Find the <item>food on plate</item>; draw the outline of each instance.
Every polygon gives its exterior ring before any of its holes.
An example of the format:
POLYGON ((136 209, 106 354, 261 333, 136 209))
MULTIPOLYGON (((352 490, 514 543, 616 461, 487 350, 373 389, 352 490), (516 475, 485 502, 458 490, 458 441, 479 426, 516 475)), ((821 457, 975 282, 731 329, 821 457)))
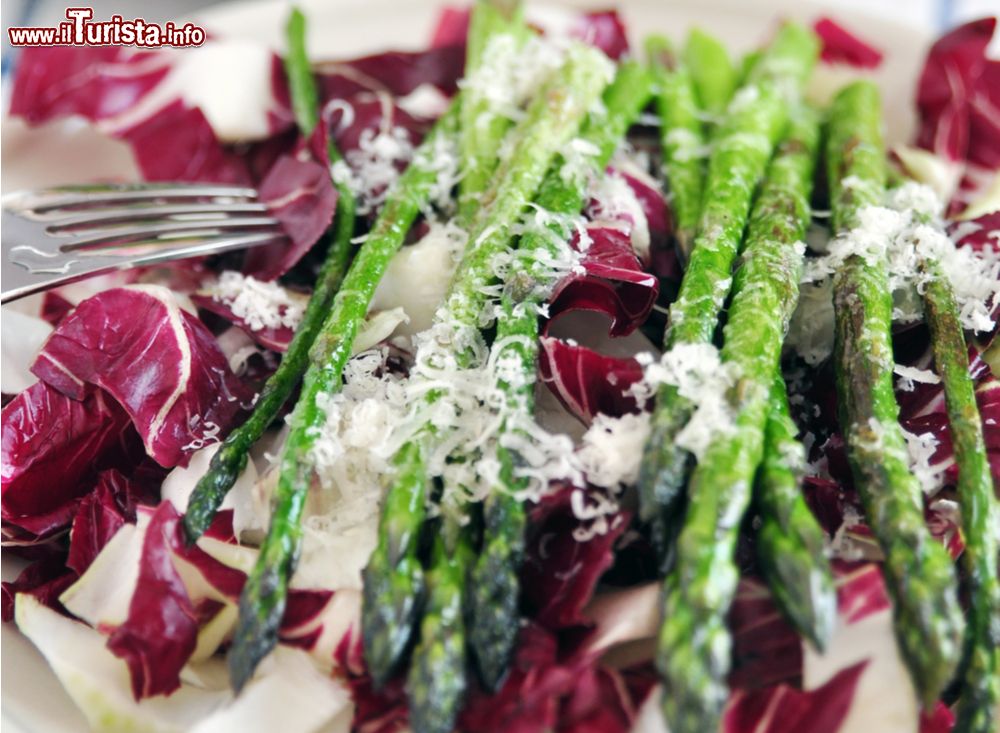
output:
POLYGON ((3 544, 28 564, 3 590, 3 613, 36 645, 94 730, 471 731, 898 731, 991 733, 1000 721, 1000 598, 997 478, 1000 473, 1000 354, 993 342, 1000 299, 1000 129, 992 112, 1000 98, 1000 63, 987 57, 995 19, 957 27, 932 45, 914 88, 919 123, 913 144, 886 145, 877 73, 883 53, 831 19, 776 23, 770 39, 740 59, 706 30, 693 29, 681 44, 656 30, 634 49, 616 11, 582 13, 485 0, 441 12, 430 48, 333 61, 309 59, 307 16, 289 11, 283 57, 222 37, 183 51, 72 47, 24 50, 17 65, 10 111, 35 123, 80 115, 130 146, 146 178, 255 185, 288 234, 287 243, 105 275, 20 302, 13 337, 33 347, 5 350, 5 382, 27 387, 3 398, 3 544), (242 124, 184 88, 199 53, 237 53, 257 72, 242 124))

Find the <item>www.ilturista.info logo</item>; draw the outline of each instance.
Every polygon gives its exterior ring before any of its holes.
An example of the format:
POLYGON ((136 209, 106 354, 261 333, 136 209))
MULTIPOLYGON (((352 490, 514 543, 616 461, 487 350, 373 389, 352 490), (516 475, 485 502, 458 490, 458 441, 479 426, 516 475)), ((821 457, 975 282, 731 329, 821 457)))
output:
POLYGON ((93 9, 88 7, 72 7, 65 10, 67 20, 56 27, 14 27, 7 29, 11 46, 101 46, 174 47, 201 46, 207 38, 204 29, 191 23, 177 25, 169 21, 163 24, 148 23, 140 18, 125 21, 121 15, 113 15, 109 21, 93 21, 93 9))

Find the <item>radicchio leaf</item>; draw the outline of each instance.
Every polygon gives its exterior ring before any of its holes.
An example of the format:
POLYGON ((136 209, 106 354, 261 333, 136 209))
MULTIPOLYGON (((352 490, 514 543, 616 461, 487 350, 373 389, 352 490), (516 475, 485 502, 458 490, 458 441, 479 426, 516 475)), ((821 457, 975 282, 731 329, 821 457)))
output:
POLYGON ((802 643, 800 638, 778 609, 766 584, 756 578, 742 577, 739 583, 736 594, 728 615, 728 623, 733 639, 733 663, 728 682, 733 689, 752 690, 780 685, 800 685, 802 673, 802 643))
POLYGON ((587 541, 578 541, 572 531, 580 525, 580 521, 574 514, 571 507, 572 488, 566 488, 537 506, 532 517, 532 528, 521 576, 521 585, 524 605, 533 619, 545 628, 557 629, 588 624, 582 610, 591 598, 599 578, 611 565, 614 559, 613 546, 627 526, 627 521, 614 522, 606 533, 597 535, 587 541))
POLYGON ((996 19, 986 18, 956 28, 936 41, 930 50, 918 84, 917 104, 920 115, 920 125, 917 138, 918 145, 953 160, 966 160, 969 144, 970 100, 982 74, 986 58, 985 51, 993 35, 996 19))
POLYGON ((600 666, 596 657, 588 654, 562 655, 558 638, 548 631, 532 623, 522 628, 509 674, 497 695, 487 695, 477 688, 473 690, 459 720, 459 728, 470 733, 541 733, 552 730, 576 733, 626 733, 631 729, 638 709, 653 686, 655 673, 649 664, 623 670, 600 666))
MULTIPOLYGON (((656 301, 659 285, 657 278, 644 270, 632 247, 630 232, 627 228, 614 226, 590 226, 586 229, 591 243, 586 248, 581 262, 586 274, 571 274, 556 287, 550 301, 550 324, 562 314, 575 310, 589 310, 606 314, 610 319, 609 334, 616 337, 630 334, 645 320, 656 301)), ((579 234, 574 234, 573 246, 582 250, 579 234)))
POLYGON ((202 323, 179 307, 170 291, 157 285, 107 290, 80 303, 49 338, 32 369, 34 375, 72 399, 83 400, 90 384, 105 390, 125 409, 143 440, 147 453, 165 468, 187 462, 190 444, 208 432, 227 431, 250 395, 231 371, 216 341, 202 323))
POLYGON ((2 515, 5 535, 19 541, 41 541, 68 527, 77 509, 79 498, 91 489, 98 471, 103 467, 128 463, 138 441, 127 414, 105 391, 89 387, 82 388, 78 399, 69 398, 44 382, 39 382, 20 394, 4 407, 2 415, 2 515))
MULTIPOLYGON (((573 18, 567 30, 569 36, 600 49, 613 60, 618 60, 629 51, 627 32, 621 19, 616 10, 584 12, 573 18)), ((464 46, 467 40, 469 21, 469 8, 444 7, 441 12, 432 35, 432 47, 464 46)))
POLYGON ((341 639, 334 652, 334 661, 338 671, 344 675, 354 703, 354 716, 350 730, 360 733, 397 733, 408 726, 407 700, 402 679, 398 677, 390 680, 377 691, 364 663, 362 635, 351 628, 341 639))
POLYGON ((455 92, 464 69, 465 54, 463 25, 461 40, 450 43, 434 43, 431 49, 416 52, 390 51, 345 61, 321 64, 318 69, 318 80, 322 99, 348 99, 363 92, 382 92, 398 97, 406 96, 424 84, 432 85, 448 96, 455 92))
POLYGON ((730 697, 724 715, 721 729, 723 733, 796 733, 803 730, 812 733, 837 733, 850 707, 857 683, 867 662, 862 662, 841 671, 817 689, 805 691, 783 684, 752 691, 736 690, 730 697))
POLYGON ((643 369, 634 358, 620 358, 602 355, 591 349, 551 337, 540 337, 539 368, 541 379, 569 411, 585 423, 589 423, 597 413, 601 413, 615 417, 639 410, 636 400, 628 391, 631 386, 643 378, 643 369))
POLYGON ((171 67, 167 54, 127 53, 124 48, 105 46, 55 46, 25 48, 20 55, 11 98, 10 115, 24 117, 31 123, 42 123, 58 117, 80 115, 90 120, 97 121, 117 116, 133 108, 165 78, 171 67))
POLYGON ((268 327, 259 329, 251 328, 244 319, 235 315, 227 303, 210 295, 195 293, 190 296, 193 303, 199 308, 219 316, 241 329, 254 341, 261 346, 276 352, 285 353, 294 335, 294 329, 286 326, 275 328, 268 327))
POLYGON ((69 553, 65 565, 81 575, 118 530, 127 523, 135 521, 136 504, 142 489, 116 469, 110 469, 100 474, 95 488, 81 500, 73 521, 69 553))
POLYGON ((629 52, 627 33, 624 25, 617 11, 613 10, 606 11, 594 11, 581 14, 575 21, 570 30, 571 36, 601 50, 613 60, 619 60, 629 52))
POLYGON ((984 18, 961 25, 938 39, 929 51, 917 88, 917 104, 919 115, 917 145, 965 168, 966 178, 961 182, 963 191, 952 203, 950 209, 953 214, 962 209, 965 201, 974 197, 974 191, 992 176, 989 172, 1000 168, 1000 132, 996 111, 1000 105, 1000 61, 988 59, 986 52, 996 28, 996 18, 984 18))
POLYGON ((827 17, 823 17, 815 22, 813 28, 822 42, 821 57, 824 62, 831 63, 840 63, 859 68, 872 69, 879 67, 883 58, 882 52, 870 44, 864 41, 835 21, 827 17))
POLYGON ((297 155, 284 155, 278 159, 260 183, 258 192, 260 200, 268 205, 271 214, 280 221, 284 231, 290 240, 290 245, 278 244, 253 248, 246 253, 243 271, 262 280, 271 280, 285 273, 303 257, 329 226, 332 221, 338 196, 326 165, 307 156, 302 149, 297 155))
POLYGON ((49 608, 64 612, 58 598, 77 578, 76 572, 66 569, 63 556, 59 553, 40 559, 25 567, 13 582, 2 582, 2 605, 0 605, 0 620, 8 622, 13 620, 15 596, 20 593, 28 593, 49 608))
POLYGON ((171 502, 162 502, 152 515, 143 543, 137 587, 131 599, 127 620, 113 631, 108 641, 108 647, 112 653, 126 661, 130 672, 133 694, 136 700, 159 694, 169 694, 180 686, 180 671, 195 650, 200 619, 173 562, 173 548, 182 543, 180 516, 171 502))
POLYGON ((991 250, 995 252, 1000 251, 1000 209, 968 221, 954 223, 950 228, 950 234, 955 240, 956 247, 970 246, 976 251, 991 250))

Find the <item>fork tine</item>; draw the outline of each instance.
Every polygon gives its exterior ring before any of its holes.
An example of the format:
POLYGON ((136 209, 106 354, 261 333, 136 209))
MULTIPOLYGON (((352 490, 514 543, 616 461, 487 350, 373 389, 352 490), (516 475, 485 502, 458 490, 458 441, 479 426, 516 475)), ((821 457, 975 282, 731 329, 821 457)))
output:
POLYGON ((67 252, 104 243, 120 243, 143 239, 158 238, 169 244, 169 236, 183 234, 190 236, 200 232, 209 237, 226 230, 241 229, 275 229, 279 224, 278 220, 272 217, 231 217, 223 219, 184 221, 174 221, 130 227, 115 227, 92 231, 88 230, 85 235, 66 238, 61 247, 62 251, 67 252))
POLYGON ((224 218, 228 215, 267 213, 269 207, 259 202, 238 202, 236 203, 210 203, 168 204, 130 208, 96 209, 83 209, 78 213, 67 215, 60 213, 33 215, 32 218, 48 222, 47 230, 51 232, 58 232, 65 229, 87 225, 96 226, 103 223, 155 220, 161 220, 173 217, 215 215, 216 219, 224 218))
POLYGON ((43 212, 63 208, 75 208, 88 206, 121 204, 169 199, 241 199, 256 200, 257 192, 254 188, 217 184, 127 184, 80 186, 66 186, 40 190, 15 192, 4 196, 2 201, 3 207, 21 211, 43 212))

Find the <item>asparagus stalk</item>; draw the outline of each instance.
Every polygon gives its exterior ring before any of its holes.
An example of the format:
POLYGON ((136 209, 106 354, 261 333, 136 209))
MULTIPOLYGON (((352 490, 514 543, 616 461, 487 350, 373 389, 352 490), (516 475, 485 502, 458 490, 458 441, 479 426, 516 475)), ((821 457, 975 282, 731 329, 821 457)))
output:
MULTIPOLYGON (((454 332, 455 356, 459 366, 470 366, 474 357, 464 345, 477 336, 488 286, 494 278, 492 262, 510 243, 512 228, 538 188, 558 151, 579 129, 582 120, 607 83, 610 64, 600 52, 587 46, 571 46, 566 62, 530 104, 524 119, 510 132, 516 142, 510 155, 501 163, 494 176, 496 182, 481 200, 482 210, 470 230, 469 246, 457 270, 444 308, 449 328, 454 332)), ((388 493, 380 524, 379 542, 365 571, 362 623, 366 661, 376 685, 382 685, 396 666, 411 636, 417 609, 412 597, 422 584, 416 552, 417 529, 424 519, 427 480, 424 455, 429 441, 434 439, 429 425, 394 459, 395 479, 388 493)), ((423 684, 433 692, 436 680, 429 678, 423 684)))
POLYGON ((837 599, 831 570, 825 554, 824 533, 808 507, 801 491, 801 482, 805 472, 804 448, 796 438, 797 430, 790 414, 785 384, 779 372, 770 392, 763 460, 760 467, 755 490, 756 502, 760 513, 761 525, 757 533, 756 554, 763 574, 779 607, 800 634, 811 641, 816 648, 824 650, 833 630, 837 612, 837 599))
MULTIPOLYGON (((226 495, 246 467, 249 450, 273 421, 308 366, 309 352, 347 269, 352 250, 351 240, 355 224, 355 201, 353 193, 347 185, 337 184, 338 196, 330 246, 317 278, 315 288, 292 340, 278 367, 265 383, 251 415, 244 423, 229 434, 211 460, 209 470, 199 481, 190 499, 184 519, 184 526, 188 542, 195 542, 209 526, 226 495)), ((305 16, 294 7, 287 23, 288 52, 285 64, 296 122, 303 135, 308 136, 314 131, 319 118, 318 94, 305 46, 305 16)), ((327 143, 331 163, 341 159, 340 154, 331 138, 327 143)))
MULTIPOLYGON (((657 89, 656 104, 660 125, 663 156, 663 173, 668 186, 676 239, 682 256, 687 259, 690 255, 701 209, 701 200, 704 175, 704 133, 690 72, 676 57, 667 39, 661 36, 650 36, 646 42, 646 48, 657 89)), ((641 504, 642 520, 651 520, 650 510, 656 503, 646 500, 641 504)))
POLYGON ((309 457, 314 431, 325 419, 318 402, 319 395, 339 391, 344 367, 351 354, 354 340, 365 317, 376 286, 436 183, 440 152, 454 136, 457 125, 458 103, 454 101, 448 111, 441 117, 418 148, 409 167, 401 175, 378 216, 365 243, 354 260, 313 345, 301 393, 290 420, 291 430, 282 453, 279 479, 269 531, 241 595, 238 622, 228 660, 233 687, 240 691, 260 661, 274 646, 287 599, 288 583, 296 564, 302 540, 301 520, 313 469, 309 457))
POLYGON ((415 733, 449 733, 454 729, 455 720, 467 687, 465 658, 466 652, 466 631, 463 616, 463 596, 473 555, 468 529, 446 518, 444 531, 436 537, 431 567, 427 574, 428 600, 420 626, 420 642, 414 652, 406 686, 409 703, 410 723, 415 733))
MULTIPOLYGON (((711 342, 727 292, 730 275, 750 208, 753 193, 764 172, 771 153, 787 123, 790 92, 796 92, 804 85, 819 52, 815 35, 798 25, 788 22, 754 68, 748 82, 733 99, 713 137, 713 147, 708 164, 703 201, 695 242, 677 300, 672 304, 664 348, 669 349, 681 343, 711 342)), ((640 467, 639 490, 646 507, 642 514, 653 519, 654 541, 662 551, 664 566, 672 564, 673 540, 678 530, 685 500, 683 488, 690 457, 675 441, 693 409, 672 385, 664 385, 658 392, 650 433, 640 467)))
POLYGON ((683 50, 684 63, 690 71, 699 106, 711 116, 721 115, 725 110, 734 92, 738 82, 737 72, 725 46, 716 38, 695 27, 689 34, 683 50))
POLYGON ((510 44, 510 53, 514 54, 529 31, 524 24, 521 3, 502 0, 477 0, 470 17, 465 72, 467 81, 461 114, 460 150, 463 176, 459 186, 458 217, 460 221, 471 221, 480 203, 480 197, 489 186, 490 178, 494 171, 500 143, 512 123, 506 115, 499 113, 485 91, 490 81, 491 67, 483 62, 487 59, 489 46, 494 43, 494 50, 506 44, 510 44))
POLYGON ((1000 551, 996 530, 1000 525, 1000 510, 995 494, 973 382, 969 374, 967 352, 954 293, 937 263, 929 260, 922 262, 922 269, 930 276, 923 294, 936 368, 942 379, 956 461, 959 470, 958 485, 965 549, 961 557, 970 603, 959 677, 962 683, 962 693, 957 706, 955 733, 990 733, 997 728, 997 712, 1000 708, 1000 580, 998 576, 997 558, 1000 551))
MULTIPOLYGON (((801 240, 810 221, 810 199, 819 135, 818 115, 804 107, 792 117, 789 132, 769 168, 750 220, 742 264, 736 273, 728 321, 724 329, 723 362, 733 365, 739 378, 729 398, 736 421, 731 430, 722 430, 699 461, 688 488, 692 499, 677 545, 677 563, 665 587, 663 621, 660 632, 657 663, 664 682, 663 710, 670 729, 678 732, 716 730, 728 692, 726 677, 729 670, 731 641, 725 619, 740 574, 733 558, 739 531, 739 520, 749 504, 752 482, 763 455, 770 393, 779 364, 782 341, 797 302, 802 262, 801 240)), ((803 559, 824 564, 821 546, 818 554, 803 559)))
MULTIPOLYGON (((524 550, 525 509, 517 495, 525 483, 515 477, 515 456, 501 444, 498 448, 500 483, 484 502, 484 533, 482 547, 471 572, 468 594, 470 625, 468 634, 481 680, 487 689, 496 691, 505 677, 518 631, 518 574, 524 550)), ((559 246, 570 234, 554 223, 549 232, 525 234, 518 245, 526 256, 525 268, 505 287, 501 302, 503 316, 498 322, 494 349, 499 351, 498 360, 513 360, 521 377, 517 384, 505 384, 510 411, 529 416, 533 410, 533 390, 538 352, 538 318, 536 308, 552 285, 542 264, 529 253, 543 252, 556 257, 559 246)), ((651 97, 651 79, 640 63, 624 61, 603 97, 605 113, 588 117, 579 137, 600 152, 591 160, 590 175, 600 175, 630 125, 651 97)), ((585 202, 586 180, 573 180, 562 175, 562 161, 557 161, 542 184, 535 204, 541 209, 559 216, 579 213, 585 202)))
MULTIPOLYGON (((894 625, 898 643, 920 699, 930 707, 955 672, 963 623, 955 594, 956 576, 947 552, 932 537, 924 524, 921 487, 910 471, 892 383, 893 359, 891 340, 892 297, 884 258, 851 255, 833 277, 836 330, 834 361, 841 424, 854 478, 866 515, 885 556, 883 570, 894 605, 894 625)), ((878 90, 871 82, 859 81, 844 88, 835 98, 831 109, 827 149, 827 159, 833 226, 838 234, 848 233, 858 222, 861 209, 881 203, 886 177, 885 155, 881 133, 881 108, 878 90)))
MULTIPOLYGON (((585 46, 572 50, 562 71, 543 89, 529 110, 526 128, 514 131, 516 143, 513 155, 502 164, 498 173, 499 186, 493 193, 491 208, 469 235, 471 244, 453 282, 447 308, 454 320, 450 327, 456 335, 458 364, 471 367, 474 356, 463 349, 467 333, 478 335, 487 284, 495 278, 491 265, 495 256, 510 244, 510 229, 524 210, 562 146, 579 130, 581 123, 608 81, 609 64, 603 55, 585 46), (550 99, 556 93, 564 98, 560 101, 550 99), (528 164, 538 166, 530 172, 525 169, 528 164), (505 181, 510 181, 510 191, 505 190, 505 181)), ((445 523, 443 551, 436 555, 428 575, 431 579, 444 578, 444 582, 430 584, 430 602, 408 677, 409 709, 416 733, 448 733, 457 717, 465 687, 464 620, 461 614, 447 613, 450 609, 461 607, 465 581, 473 555, 467 548, 467 532, 450 520, 445 523)))

